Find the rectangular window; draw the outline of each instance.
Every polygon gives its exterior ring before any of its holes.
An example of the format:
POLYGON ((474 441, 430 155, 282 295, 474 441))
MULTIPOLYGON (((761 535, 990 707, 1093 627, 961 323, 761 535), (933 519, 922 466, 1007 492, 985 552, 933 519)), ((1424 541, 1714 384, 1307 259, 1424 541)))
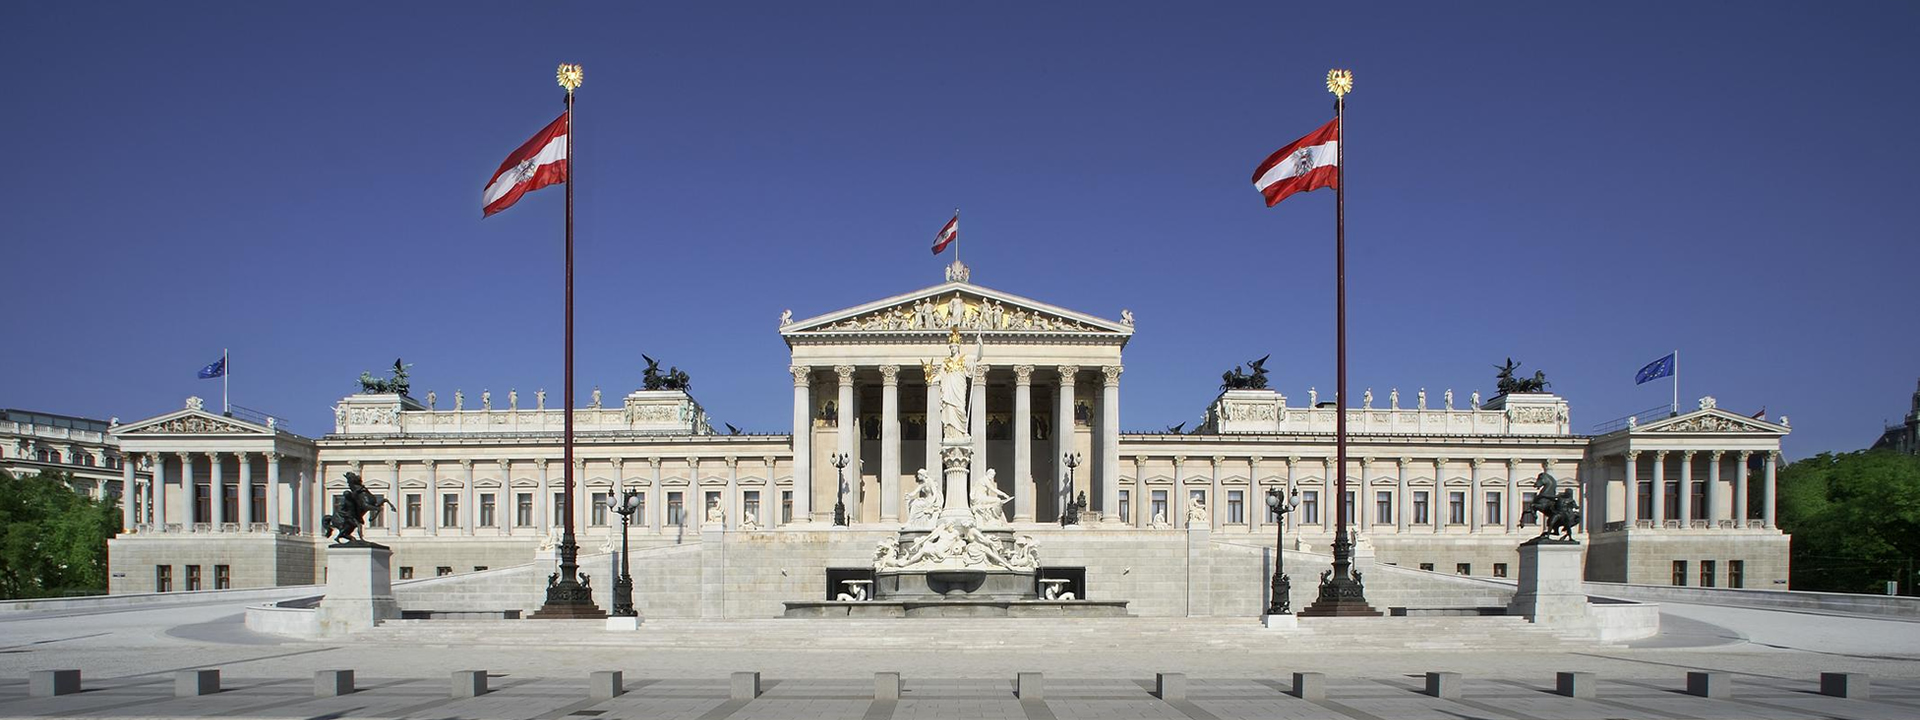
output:
POLYGON ((1345 522, 1351 525, 1355 524, 1357 515, 1357 502, 1356 491, 1350 490, 1345 492, 1343 499, 1343 504, 1339 511, 1345 522))
POLYGON ((1418 563, 1418 569, 1424 571, 1433 571, 1435 567, 1433 563, 1418 563))
POLYGON ((1376 524, 1388 524, 1393 523, 1393 510, 1392 493, 1388 491, 1376 491, 1376 524))
POLYGON ((1676 560, 1672 562, 1671 584, 1674 586, 1687 586, 1688 572, 1687 562, 1683 560, 1676 560))
POLYGON ((454 528, 460 526, 459 494, 442 494, 442 528, 454 528))
POLYGON ((196 591, 201 589, 201 565, 187 565, 186 570, 185 589, 188 591, 196 591))
POLYGON ((1449 507, 1448 512, 1448 524, 1461 525, 1466 523, 1466 492, 1450 492, 1448 496, 1449 507))
POLYGON ((637 502, 630 523, 644 526, 648 523, 647 504, 647 493, 644 491, 636 491, 634 496, 637 502))
POLYGON ((1150 520, 1160 524, 1167 523, 1168 499, 1167 490, 1152 490, 1151 495, 1151 507, 1152 515, 1150 520))
POLYGON ((760 516, 760 492, 756 490, 743 491, 742 506, 742 517, 752 517, 757 524, 760 516))
POLYGON ((1118 513, 1123 522, 1131 522, 1131 516, 1130 491, 1123 489, 1118 491, 1118 513))
POLYGON ((1431 524, 1431 519, 1429 503, 1431 494, 1427 491, 1415 491, 1413 501, 1414 516, 1411 521, 1415 524, 1431 524))
POLYGON ((169 565, 155 565, 155 592, 172 592, 172 567, 169 565))
POLYGON ((1227 523, 1242 524, 1246 523, 1244 503, 1244 492, 1239 490, 1229 490, 1228 494, 1227 523))
POLYGON ((495 493, 480 493, 480 513, 478 524, 485 527, 492 527, 496 525, 496 508, 495 493))
POLYGON ((678 491, 670 491, 667 495, 667 514, 666 523, 671 526, 685 526, 685 515, 683 499, 683 493, 678 491))
POLYGON ((1716 561, 1710 560, 1702 560, 1700 563, 1700 579, 1699 586, 1710 588, 1716 586, 1716 575, 1717 565, 1716 561))
POLYGON ((249 502, 252 521, 256 523, 265 523, 267 515, 267 499, 266 495, 267 489, 264 483, 256 482, 251 485, 251 496, 249 502))
POLYGON ((1309 490, 1301 492, 1301 499, 1299 523, 1316 525, 1320 524, 1319 490, 1309 490))
POLYGON ((1508 567, 1506 563, 1494 563, 1492 567, 1492 576, 1498 578, 1503 578, 1507 577, 1508 567))
POLYGON ((473 566, 473 572, 480 572, 488 570, 489 566, 482 565, 473 566))
POLYGON ((414 568, 411 566, 402 566, 398 568, 399 575, 399 579, 404 580, 409 580, 414 578, 414 568))
POLYGON ((781 517, 782 523, 791 523, 793 520, 793 495, 792 491, 781 491, 781 517))
POLYGON ((1728 587, 1733 588, 1744 588, 1744 560, 1730 560, 1728 564, 1728 587))
POLYGON ((552 496, 552 525, 556 527, 562 526, 566 523, 565 514, 565 496, 564 492, 555 492, 552 496))
POLYGON ((608 503, 609 492, 595 492, 591 494, 590 509, 590 526, 606 526, 608 522, 608 503))
POLYGON ((404 527, 417 528, 421 526, 421 496, 417 493, 410 493, 405 496, 404 527))
POLYGON ((453 569, 449 566, 436 566, 436 576, 446 576, 451 575, 453 569))
POLYGON ((522 492, 515 495, 516 508, 515 525, 519 527, 527 527, 533 525, 533 508, 532 493, 522 492))
POLYGON ((1456 574, 1462 576, 1471 576, 1471 565, 1468 563, 1456 563, 1456 574))
POLYGON ((219 590, 229 589, 231 585, 230 566, 222 564, 214 566, 214 589, 219 590))
POLYGON ((1484 500, 1486 515, 1486 523, 1492 525, 1503 525, 1502 504, 1500 497, 1501 493, 1497 491, 1487 491, 1484 495, 1484 500))

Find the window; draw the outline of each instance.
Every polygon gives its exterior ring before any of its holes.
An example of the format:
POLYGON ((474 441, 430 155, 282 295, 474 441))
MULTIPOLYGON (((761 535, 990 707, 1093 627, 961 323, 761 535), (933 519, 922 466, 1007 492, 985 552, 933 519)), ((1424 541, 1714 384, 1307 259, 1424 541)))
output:
POLYGON ((793 495, 792 491, 781 491, 781 517, 783 523, 791 523, 793 519, 793 495))
POLYGON ((685 526, 685 516, 683 498, 683 493, 678 491, 669 491, 667 497, 667 524, 673 526, 685 526))
POLYGON ((1448 497, 1448 523, 1455 525, 1466 524, 1466 492, 1449 492, 1448 497))
POLYGON ((1433 563, 1418 563, 1418 569, 1420 570, 1429 572, 1433 571, 1435 567, 1433 563))
POLYGON ((172 574, 170 565, 155 565, 155 592, 172 592, 172 574))
POLYGON ((256 482, 251 485, 251 496, 249 500, 252 521, 258 523, 264 523, 267 516, 267 488, 264 483, 256 482))
POLYGON ((1687 562, 1683 560, 1674 560, 1672 564, 1671 584, 1674 586, 1687 586, 1687 562))
POLYGON ((478 522, 480 526, 491 527, 496 526, 496 508, 495 493, 480 493, 480 516, 478 522))
POLYGON ((219 590, 229 589, 231 586, 230 565, 214 565, 214 589, 219 590))
POLYGON ((1319 490, 1309 490, 1301 492, 1301 500, 1299 522, 1306 524, 1320 524, 1319 490))
POLYGON ((1227 518, 1228 523, 1242 524, 1246 523, 1244 503, 1244 492, 1239 490, 1228 491, 1227 518))
POLYGON ((449 566, 436 566, 436 576, 449 576, 452 572, 452 568, 449 566))
POLYGON ((1168 503, 1168 495, 1166 490, 1152 490, 1151 495, 1151 507, 1152 515, 1150 520, 1163 523, 1167 521, 1168 503))
POLYGON ((1691 495, 1691 510, 1693 517, 1688 519, 1706 519, 1707 513, 1705 498, 1706 482, 1698 481, 1693 484, 1691 495))
POLYGON ((399 575, 399 579, 404 580, 409 580, 414 578, 414 568, 411 566, 402 566, 398 568, 399 575))
POLYGON ((753 517, 757 523, 760 516, 760 492, 756 490, 743 491, 742 510, 742 517, 753 517))
POLYGON ((1521 496, 1519 505, 1520 517, 1517 519, 1525 522, 1530 514, 1528 510, 1532 505, 1536 492, 1523 492, 1521 496))
POLYGON ((1744 560, 1730 560, 1728 564, 1728 582, 1727 584, 1729 588, 1744 588, 1744 560))
POLYGON ((1119 517, 1123 519, 1123 522, 1130 522, 1132 517, 1131 510, 1131 498, 1130 491, 1125 489, 1118 490, 1118 502, 1117 506, 1119 517))
POLYGON ((516 506, 515 525, 519 527, 527 527, 533 525, 533 508, 532 493, 522 492, 515 495, 516 506))
POLYGON ((1501 493, 1497 491, 1487 491, 1484 495, 1486 524, 1496 525, 1503 524, 1502 503, 1500 497, 1501 493))
POLYGON ((608 522, 608 492, 595 492, 591 494, 590 517, 590 526, 606 526, 608 522))
POLYGON ((634 513, 630 522, 642 525, 647 525, 647 494, 643 491, 637 491, 634 496, 637 502, 634 513))
POLYGON ((1393 523, 1392 493, 1388 491, 1376 491, 1376 523, 1383 524, 1393 523))
POLYGON ((562 526, 566 523, 565 512, 565 494, 562 492, 554 492, 552 496, 552 504, 550 505, 552 514, 552 524, 555 526, 562 526))
POLYGON ((196 591, 201 589, 201 566, 197 565, 186 565, 186 571, 185 590, 190 591, 196 591))
POLYGON ((489 566, 482 565, 473 566, 473 572, 480 572, 488 570, 489 566))
POLYGON ((1716 561, 1710 560, 1702 560, 1700 563, 1700 579, 1699 586, 1709 588, 1716 586, 1716 561))
POLYGON ((442 520, 441 527, 446 528, 458 527, 460 522, 459 494, 442 494, 442 520))
POLYGON ((1494 563, 1492 567, 1492 576, 1498 578, 1504 578, 1508 576, 1507 572, 1508 568, 1507 563, 1494 563))
POLYGON ((238 488, 236 484, 223 484, 221 495, 221 502, 222 514, 221 519, 223 523, 234 523, 238 521, 239 514, 239 503, 238 488))
POLYGON ((1456 563, 1455 571, 1457 575, 1464 576, 1471 576, 1471 565, 1468 563, 1456 563))
POLYGON ((416 528, 421 526, 421 495, 416 493, 410 493, 405 496, 405 509, 404 521, 405 527, 416 528))
POLYGON ((1412 523, 1417 524, 1431 524, 1431 517, 1429 503, 1431 494, 1427 491, 1415 491, 1413 501, 1413 516, 1412 523))

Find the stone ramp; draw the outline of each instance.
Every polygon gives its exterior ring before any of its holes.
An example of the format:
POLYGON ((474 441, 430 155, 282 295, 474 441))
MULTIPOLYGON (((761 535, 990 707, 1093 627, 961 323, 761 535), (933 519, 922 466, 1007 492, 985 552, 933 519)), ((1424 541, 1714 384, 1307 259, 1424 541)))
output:
POLYGON ((1268 630, 1255 618, 1090 618, 1069 620, 1004 618, 908 619, 649 619, 636 631, 608 632, 601 621, 469 620, 397 620, 354 635, 351 642, 411 646, 527 645, 740 650, 773 649, 841 651, 1012 651, 1093 652, 1120 650, 1131 653, 1228 651, 1237 652, 1371 652, 1400 650, 1577 651, 1608 647, 1579 632, 1537 626, 1519 617, 1479 617, 1301 618, 1298 629, 1268 630))

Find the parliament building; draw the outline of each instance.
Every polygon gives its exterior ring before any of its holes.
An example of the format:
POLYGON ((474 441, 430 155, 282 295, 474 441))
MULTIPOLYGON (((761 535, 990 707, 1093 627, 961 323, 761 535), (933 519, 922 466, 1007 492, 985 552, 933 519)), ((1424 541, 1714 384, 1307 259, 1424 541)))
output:
MULTIPOLYGON (((1190 548, 1197 537, 1221 553, 1257 553, 1275 543, 1267 492, 1298 490, 1300 505, 1282 519, 1289 552, 1327 553, 1334 530, 1335 407, 1310 390, 1304 398, 1269 389, 1234 389, 1193 400, 1206 419, 1190 432, 1121 432, 1122 394, 1129 381, 1123 352, 1137 329, 1129 312, 1111 320, 975 284, 957 262, 940 284, 805 319, 784 315, 778 331, 791 351, 792 432, 772 435, 716 434, 698 401, 680 389, 637 390, 577 407, 573 510, 583 556, 617 548, 620 520, 606 500, 630 490, 641 499, 631 527, 636 582, 654 556, 665 574, 703 571, 670 559, 700 543, 727 543, 729 563, 761 558, 750 579, 775 592, 809 594, 825 565, 858 565, 872 546, 855 540, 897 531, 918 470, 938 467, 938 399, 927 362, 945 356, 955 329, 979 357, 969 400, 973 456, 993 470, 1014 526, 1041 537, 1041 554, 1077 561, 1089 591, 1134 596, 1140 614, 1195 612, 1197 582, 1261 587, 1258 569, 1187 580, 1179 594, 1155 584, 1154 548, 1190 548), (1062 528, 1059 515, 1084 496, 1078 525, 1062 528)), ((368 539, 392 547, 396 581, 549 562, 562 519, 562 411, 542 395, 418 400, 392 393, 345 396, 335 407, 332 431, 317 438, 209 411, 193 397, 179 410, 110 428, 126 493, 124 532, 110 543, 112 593, 321 583, 325 554, 320 522, 351 470, 393 504, 367 531, 368 539)), ((1775 478, 1787 425, 1720 410, 1709 396, 1687 412, 1627 420, 1597 435, 1574 432, 1568 402, 1548 392, 1456 397, 1450 390, 1435 396, 1358 393, 1349 405, 1348 513, 1372 562, 1450 575, 1500 579, 1517 571, 1516 545, 1540 532, 1524 512, 1545 473, 1581 502, 1588 581, 1786 589, 1789 539, 1777 528, 1775 478)), ((770 615, 768 599, 721 602, 725 614, 770 615)), ((1288 569, 1307 579, 1321 568, 1288 560, 1288 569)))

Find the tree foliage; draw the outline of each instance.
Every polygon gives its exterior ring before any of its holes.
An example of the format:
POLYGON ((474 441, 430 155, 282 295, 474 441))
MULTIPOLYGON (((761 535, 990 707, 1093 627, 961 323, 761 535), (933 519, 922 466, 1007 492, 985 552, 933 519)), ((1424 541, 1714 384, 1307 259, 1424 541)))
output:
POLYGON ((1778 480, 1779 524, 1793 536, 1791 580, 1793 589, 1884 593, 1884 582, 1904 578, 1903 593, 1913 594, 1911 565, 1920 553, 1920 458, 1887 451, 1860 451, 1840 454, 1824 453, 1792 463, 1783 469, 1778 480))
POLYGON ((120 522, 118 500, 97 501, 71 490, 69 474, 51 471, 18 478, 0 470, 0 598, 22 598, 105 593, 107 582, 107 540, 116 534, 120 522))

